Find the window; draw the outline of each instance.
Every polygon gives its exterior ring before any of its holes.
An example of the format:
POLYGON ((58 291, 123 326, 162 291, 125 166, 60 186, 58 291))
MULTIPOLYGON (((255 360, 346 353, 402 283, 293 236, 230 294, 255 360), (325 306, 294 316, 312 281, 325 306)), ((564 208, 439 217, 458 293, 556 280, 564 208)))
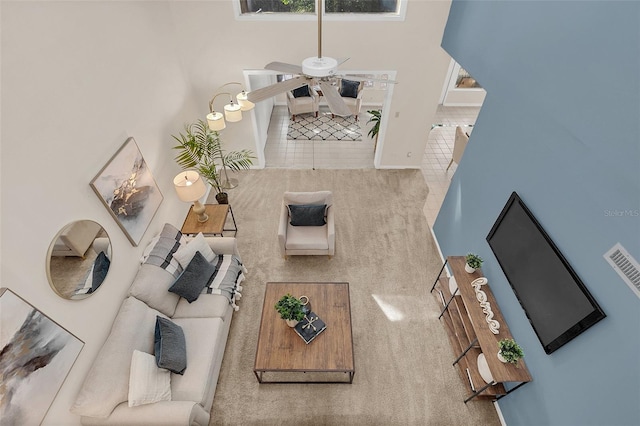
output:
MULTIPOLYGON (((267 19, 290 18, 296 16, 300 17, 306 15, 316 14, 317 0, 237 0, 236 7, 241 18, 267 19)), ((404 19, 404 13, 406 0, 323 0, 325 17, 344 15, 364 15, 361 19, 399 18, 404 19)))

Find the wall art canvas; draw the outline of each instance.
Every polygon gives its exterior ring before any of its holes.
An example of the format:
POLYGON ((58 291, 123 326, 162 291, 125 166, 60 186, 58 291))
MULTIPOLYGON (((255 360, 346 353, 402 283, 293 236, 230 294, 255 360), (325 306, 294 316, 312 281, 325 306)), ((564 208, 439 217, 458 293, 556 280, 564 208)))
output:
POLYGON ((137 246, 152 220, 162 201, 163 197, 134 139, 129 138, 90 183, 91 186, 133 245, 137 246))
POLYGON ((9 289, 3 288, 0 291, 0 425, 37 425, 41 423, 81 350, 84 343, 9 289))

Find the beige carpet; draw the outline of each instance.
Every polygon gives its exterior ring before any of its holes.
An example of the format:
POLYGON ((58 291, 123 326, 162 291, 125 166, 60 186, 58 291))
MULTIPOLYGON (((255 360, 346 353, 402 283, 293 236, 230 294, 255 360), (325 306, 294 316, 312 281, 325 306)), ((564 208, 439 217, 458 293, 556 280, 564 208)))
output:
POLYGON ((437 318, 439 307, 429 289, 441 265, 422 209, 428 192, 420 170, 320 170, 264 169, 239 173, 240 185, 228 194, 239 229, 237 236, 241 255, 249 270, 238 312, 234 316, 211 415, 212 425, 500 425, 493 404, 487 401, 461 402, 468 393, 452 363, 455 358, 442 325, 437 318), (258 384, 253 369, 264 287, 267 281, 348 281, 350 286, 356 371, 353 384, 258 384), (285 261, 279 253, 277 242, 277 225, 283 191, 311 191, 324 189, 333 191, 336 216, 336 255, 330 261, 327 257, 295 256, 285 261))

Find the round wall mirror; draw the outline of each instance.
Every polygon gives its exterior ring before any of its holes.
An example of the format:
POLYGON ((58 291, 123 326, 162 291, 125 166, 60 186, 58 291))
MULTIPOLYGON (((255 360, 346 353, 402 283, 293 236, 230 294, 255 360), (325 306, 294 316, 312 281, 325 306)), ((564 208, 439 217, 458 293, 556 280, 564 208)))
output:
POLYGON ((66 299, 75 300, 84 299, 97 291, 106 278, 110 266, 111 256, 111 245, 108 235, 102 226, 92 220, 80 220, 71 223, 62 228, 54 238, 50 245, 47 255, 46 268, 49 282, 54 291, 60 296, 66 299))

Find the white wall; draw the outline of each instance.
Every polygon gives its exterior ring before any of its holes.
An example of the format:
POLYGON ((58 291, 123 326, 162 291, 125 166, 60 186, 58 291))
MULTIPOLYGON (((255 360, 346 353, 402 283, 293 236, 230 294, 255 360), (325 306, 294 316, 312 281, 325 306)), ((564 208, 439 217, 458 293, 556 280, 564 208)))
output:
MULTIPOLYGON (((178 170, 171 147, 175 144, 170 135, 180 131, 184 123, 206 116, 209 101, 216 88, 230 81, 244 82, 243 70, 260 68, 273 60, 296 63, 315 54, 316 25, 310 22, 262 22, 234 20, 231 0, 206 2, 13 2, 1 1, 2 74, 0 173, 2 188, 0 198, 1 217, 0 286, 9 287, 86 343, 48 414, 44 424, 75 424, 79 420, 67 412, 106 335, 135 272, 142 247, 167 222, 180 226, 189 206, 177 200, 171 181, 178 170), (89 182, 130 135, 136 140, 165 198, 140 246, 133 247, 89 187, 89 182), (56 296, 47 283, 44 260, 51 240, 62 226, 76 219, 91 219, 101 223, 113 240, 113 266, 100 292, 83 301, 67 301, 56 296)), ((385 167, 419 167, 449 59, 439 46, 450 2, 427 2, 410 0, 406 22, 326 22, 324 30, 324 52, 335 57, 350 56, 349 68, 398 70, 391 111, 400 113, 398 118, 390 118, 381 164, 385 167), (418 154, 407 158, 408 150, 418 154)), ((244 121, 228 125, 221 137, 228 149, 255 149, 254 126, 244 121)))
POLYGON ((134 274, 142 247, 133 247, 89 186, 89 182, 130 135, 135 138, 164 196, 164 200, 144 238, 143 243, 166 222, 180 224, 188 206, 178 201, 171 180, 179 170, 173 161, 171 134, 195 114, 187 77, 175 53, 169 9, 165 3, 2 2, 2 144, 1 159, 2 191, 2 266, 1 285, 12 289, 86 343, 47 416, 47 424, 72 424, 78 420, 68 410, 86 373, 108 333, 112 320, 134 274), (92 297, 83 301, 68 301, 57 297, 49 287, 45 271, 45 258, 49 244, 60 228, 75 219, 92 219, 102 224, 110 236, 113 244, 113 266, 102 288, 92 297))

